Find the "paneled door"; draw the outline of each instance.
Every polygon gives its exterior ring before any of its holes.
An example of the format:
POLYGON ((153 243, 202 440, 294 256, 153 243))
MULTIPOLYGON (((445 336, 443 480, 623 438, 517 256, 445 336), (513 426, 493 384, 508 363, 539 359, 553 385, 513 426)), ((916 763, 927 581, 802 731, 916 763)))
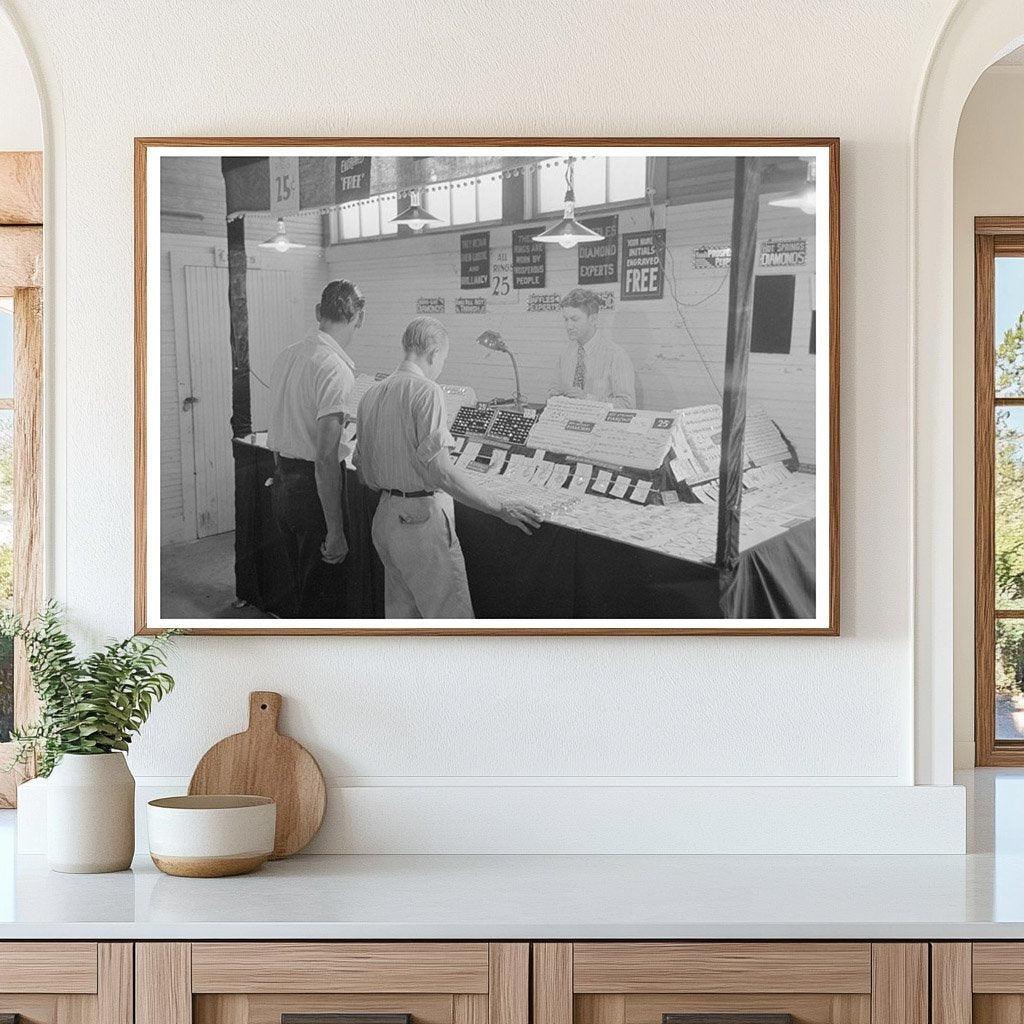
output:
MULTIPOLYGON (((194 487, 195 537, 202 538, 234 529, 234 479, 231 419, 232 370, 227 268, 219 266, 184 266, 187 317, 189 392, 181 401, 182 437, 193 437, 195 476, 182 482, 185 488, 194 487)), ((266 431, 269 412, 269 372, 277 353, 298 339, 302 324, 298 312, 299 275, 288 271, 250 269, 247 277, 253 430, 266 431)))

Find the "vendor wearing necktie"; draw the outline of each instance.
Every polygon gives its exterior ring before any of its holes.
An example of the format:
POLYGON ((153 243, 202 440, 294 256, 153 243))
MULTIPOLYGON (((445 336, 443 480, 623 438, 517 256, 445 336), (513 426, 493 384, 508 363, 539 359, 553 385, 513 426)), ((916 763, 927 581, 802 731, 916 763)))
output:
POLYGON ((549 397, 560 395, 580 399, 590 399, 612 403, 615 408, 635 408, 635 374, 631 360, 624 350, 599 330, 600 298, 591 290, 576 288, 567 293, 560 302, 568 341, 561 351, 549 391, 549 397))

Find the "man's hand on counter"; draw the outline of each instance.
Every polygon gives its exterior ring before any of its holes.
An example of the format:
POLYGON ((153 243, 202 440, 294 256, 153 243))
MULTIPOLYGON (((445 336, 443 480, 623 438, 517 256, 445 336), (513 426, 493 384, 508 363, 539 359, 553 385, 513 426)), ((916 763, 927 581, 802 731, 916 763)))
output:
POLYGON ((538 529, 542 525, 536 510, 531 506, 517 502, 510 502, 503 505, 498 515, 505 522, 516 527, 526 534, 531 535, 534 529, 538 529))
POLYGON ((340 564, 347 556, 349 549, 346 539, 342 531, 329 531, 321 548, 321 553, 323 561, 328 564, 340 564))

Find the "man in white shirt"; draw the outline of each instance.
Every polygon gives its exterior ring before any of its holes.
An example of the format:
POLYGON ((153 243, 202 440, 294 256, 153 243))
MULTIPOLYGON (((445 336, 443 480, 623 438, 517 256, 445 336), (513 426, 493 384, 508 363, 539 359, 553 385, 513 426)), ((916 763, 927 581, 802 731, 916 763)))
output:
POLYGON ((382 492, 372 525, 373 542, 385 568, 385 611, 387 618, 474 618, 463 556, 455 531, 453 497, 468 506, 497 517, 528 534, 541 525, 532 506, 516 501, 504 502, 478 486, 467 472, 454 466, 449 455, 455 441, 448 430, 445 397, 437 382, 450 349, 446 330, 438 320, 423 316, 413 319, 403 334, 404 361, 391 376, 371 386, 359 403, 356 461, 360 475, 368 487, 382 492))
POLYGON ((549 396, 562 395, 574 398, 611 402, 615 408, 636 408, 635 375, 631 359, 622 348, 598 331, 598 318, 601 305, 600 298, 591 290, 576 288, 567 293, 560 302, 568 342, 561 351, 549 389, 549 396))
POLYGON ((339 280, 327 284, 315 312, 319 329, 282 351, 272 367, 268 445, 276 454, 273 500, 275 515, 286 545, 300 619, 342 617, 345 610, 337 608, 336 572, 325 567, 341 565, 348 552, 343 513, 344 475, 341 462, 350 453, 342 445, 345 417, 353 415, 354 364, 345 351, 362 323, 365 300, 357 287, 349 281, 339 280))

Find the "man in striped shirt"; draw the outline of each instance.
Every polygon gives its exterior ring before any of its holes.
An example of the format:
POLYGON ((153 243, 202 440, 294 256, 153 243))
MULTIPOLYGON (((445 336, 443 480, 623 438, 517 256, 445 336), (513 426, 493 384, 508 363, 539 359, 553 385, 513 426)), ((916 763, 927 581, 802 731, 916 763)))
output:
POLYGON ((503 502, 477 485, 466 471, 458 469, 449 458, 454 441, 448 429, 444 395, 437 383, 449 351, 449 340, 444 325, 431 317, 416 317, 401 337, 405 358, 394 374, 370 387, 359 404, 355 461, 365 485, 382 493, 373 521, 372 538, 385 568, 385 612, 387 618, 410 619, 474 618, 462 551, 454 530, 454 500, 501 519, 528 535, 540 525, 535 509, 518 501, 503 502))

